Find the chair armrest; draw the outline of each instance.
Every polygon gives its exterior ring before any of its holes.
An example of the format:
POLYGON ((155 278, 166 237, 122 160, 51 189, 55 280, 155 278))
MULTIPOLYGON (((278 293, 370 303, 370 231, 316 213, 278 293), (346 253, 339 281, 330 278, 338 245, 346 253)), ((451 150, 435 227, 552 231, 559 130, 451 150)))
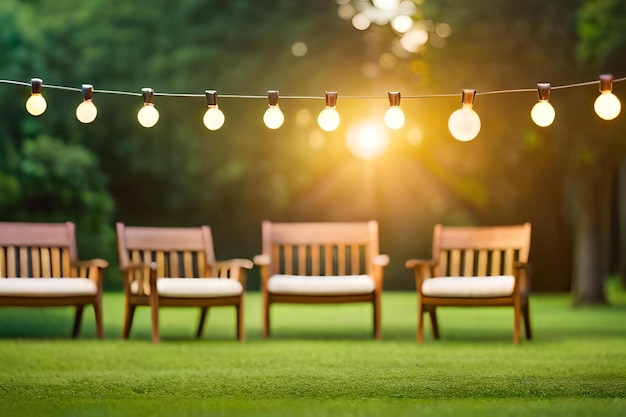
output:
POLYGON ((390 259, 388 255, 384 254, 379 254, 374 257, 373 262, 375 266, 377 266, 384 267, 389 265, 390 259))
POLYGON ((420 293, 422 284, 426 279, 431 278, 434 274, 434 270, 438 262, 434 260, 410 259, 405 262, 405 267, 409 269, 414 269, 415 273, 415 280, 416 290, 420 293))
POLYGON ((254 264, 258 266, 268 266, 270 263, 270 256, 267 254, 261 254, 253 256, 253 260, 254 264))
POLYGON ((233 279, 239 281, 245 289, 246 275, 245 269, 252 269, 254 265, 251 260, 240 258, 235 258, 227 260, 217 261, 210 265, 205 270, 205 278, 208 278, 209 276, 216 277, 233 279))
POLYGON ((93 258, 95 259, 83 260, 75 261, 71 263, 71 267, 74 268, 85 268, 96 267, 101 268, 103 269, 108 267, 109 265, 108 261, 98 258, 93 258))
POLYGON ((88 278, 96 284, 100 290, 102 289, 103 277, 103 270, 108 267, 109 263, 103 259, 94 258, 94 259, 75 261, 70 263, 70 273, 72 277, 81 278, 88 278))
POLYGON ((122 274, 124 290, 126 294, 130 294, 130 286, 132 281, 138 281, 138 295, 148 295, 156 291, 156 284, 157 262, 150 262, 148 263, 133 263, 120 266, 122 274), (146 279, 148 280, 147 286, 145 285, 146 279), (146 291, 149 287, 150 292, 146 291), (146 270, 148 272, 146 278, 146 270))

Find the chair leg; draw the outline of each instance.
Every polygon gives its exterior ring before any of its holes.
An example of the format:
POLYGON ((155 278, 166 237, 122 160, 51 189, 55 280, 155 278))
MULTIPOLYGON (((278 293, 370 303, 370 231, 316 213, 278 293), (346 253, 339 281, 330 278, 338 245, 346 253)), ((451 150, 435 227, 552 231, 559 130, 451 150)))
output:
POLYGON ((432 333, 435 340, 439 340, 440 336, 436 311, 436 307, 434 306, 427 306, 426 309, 428 311, 430 319, 432 333))
POLYGON ((122 339, 128 339, 132 325, 136 306, 131 304, 127 301, 125 305, 125 316, 123 328, 122 333, 122 339))
POLYGON ((237 334, 237 339, 240 341, 245 341, 244 314, 244 302, 242 297, 239 303, 236 307, 237 334))
POLYGON ((101 297, 98 301, 94 302, 93 306, 94 310, 96 325, 97 337, 102 340, 104 336, 103 331, 103 325, 102 300, 101 297))
POLYGON ((527 301, 523 304, 522 308, 522 312, 524 320, 525 331, 526 337, 528 340, 532 340, 532 335, 530 319, 529 308, 529 302, 527 301))
POLYGON ((374 338, 378 340, 382 339, 381 322, 381 299, 380 294, 375 294, 373 304, 373 334, 374 338))
POLYGON ((201 338, 203 332, 209 307, 201 307, 198 327, 196 335, 196 338, 201 338))
POLYGON ((514 344, 518 344, 520 340, 520 328, 521 310, 520 301, 516 300, 514 304, 514 329, 513 342, 514 344))
POLYGON ((424 316, 424 308, 422 303, 420 301, 420 304, 418 308, 418 323, 417 334, 417 338, 416 338, 418 343, 422 343, 423 341, 424 316))
POLYGON ((77 305, 76 308, 75 317, 73 326, 72 335, 73 338, 77 338, 79 336, 82 319, 83 311, 84 309, 84 305, 77 305))
POLYGON ((265 292, 263 295, 263 314, 262 333, 262 337, 267 339, 270 334, 270 304, 268 298, 268 296, 265 292))
POLYGON ((151 294, 150 299, 151 316, 152 330, 152 343, 160 343, 159 328, 159 310, 158 295, 154 294, 151 294))

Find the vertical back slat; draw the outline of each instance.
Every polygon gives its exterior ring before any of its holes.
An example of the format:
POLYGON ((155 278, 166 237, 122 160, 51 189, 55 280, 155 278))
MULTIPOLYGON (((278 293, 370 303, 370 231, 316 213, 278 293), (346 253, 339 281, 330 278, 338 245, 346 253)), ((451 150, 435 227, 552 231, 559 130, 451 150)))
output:
POLYGON ((26 247, 20 247, 19 249, 18 247, 19 259, 19 263, 20 277, 24 278, 29 276, 28 275, 28 248, 26 247))
POLYGON ((280 249, 279 245, 272 245, 271 249, 272 253, 271 255, 272 259, 276 260, 276 264, 271 266, 273 268, 270 272, 270 274, 276 274, 281 272, 280 265, 280 249))
POLYGON ((450 251, 450 259, 449 274, 452 276, 460 276, 461 274, 461 251, 457 249, 455 249, 450 251))
POLYGON ((71 277, 72 275, 70 269, 71 269, 70 252, 69 248, 62 248, 61 251, 61 275, 65 277, 71 277))
POLYGON ((51 257, 52 273, 52 277, 60 277, 61 275, 61 263, 60 252, 59 248, 54 247, 56 248, 51 248, 50 253, 51 257))
POLYGON ((194 277, 193 257, 192 253, 190 251, 187 251, 183 252, 183 277, 194 277))
POLYGON ((444 276, 448 274, 448 252, 446 251, 442 251, 441 250, 439 259, 440 259, 439 265, 440 269, 438 272, 438 275, 444 276))
POLYGON ((464 270, 463 275, 466 276, 472 276, 474 273, 474 251, 470 249, 471 250, 468 250, 464 251, 463 268, 464 270))
POLYGON ((160 251, 155 251, 155 257, 157 264, 157 277, 164 277, 168 276, 166 274, 167 266, 165 254, 164 252, 159 250, 160 251))
POLYGON ((480 250, 478 254, 478 258, 477 275, 479 276, 483 276, 487 275, 488 253, 486 250, 480 250))
POLYGON ((306 253, 306 245, 298 245, 297 250, 298 248, 298 260, 297 258, 298 266, 298 275, 306 275, 307 262, 306 253))
POLYGON ((293 247, 290 245, 285 245, 283 250, 284 256, 284 262, 285 274, 289 275, 294 273, 293 272, 293 247))
POLYGON ((50 254, 50 249, 48 248, 44 248, 42 247, 40 251, 41 257, 41 266, 42 270, 41 271, 42 277, 52 277, 51 263, 50 254))
POLYGON ((359 245, 356 245, 356 244, 351 246, 351 269, 350 274, 355 275, 360 274, 360 256, 359 245))
POLYGON ((179 261, 178 252, 176 251, 170 251, 169 254, 169 277, 180 277, 179 261))
POLYGON ((504 274, 507 275, 513 275, 513 264, 515 260, 514 255, 515 257, 515 253, 514 249, 510 248, 505 251, 504 256, 504 274))
POLYGON ((319 275, 320 267, 320 246, 318 245, 315 245, 311 246, 311 274, 315 276, 319 275))
POLYGON ((0 278, 4 278, 7 274, 5 273, 6 269, 6 263, 5 248, 0 246, 0 278))
POLYGON ((200 277, 206 276, 205 275, 206 261, 206 257, 204 251, 200 251, 197 253, 198 273, 200 277))
POLYGON ((499 250, 493 250, 492 253, 491 266, 491 270, 489 275, 500 275, 502 274, 501 263, 501 251, 499 250))
POLYGON ((39 278, 42 276, 41 273, 40 252, 40 248, 35 248, 35 247, 31 249, 31 258, 32 272, 32 276, 35 278, 39 278))
POLYGON ((347 264, 346 255, 346 245, 342 244, 340 244, 337 249, 338 275, 345 275, 346 273, 346 262, 347 264))

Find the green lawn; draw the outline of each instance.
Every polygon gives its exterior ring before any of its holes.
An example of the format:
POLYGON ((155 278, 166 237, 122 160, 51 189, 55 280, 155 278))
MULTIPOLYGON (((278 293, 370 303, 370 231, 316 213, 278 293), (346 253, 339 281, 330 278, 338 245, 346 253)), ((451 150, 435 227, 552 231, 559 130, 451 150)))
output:
POLYGON ((129 341, 120 340, 123 295, 119 293, 105 294, 105 341, 95 339, 93 311, 86 311, 81 339, 70 340, 72 310, 68 308, 44 309, 0 308, 0 416, 248 416, 342 415, 353 416, 506 416, 626 416, 626 293, 612 290, 611 306, 572 308, 568 295, 536 295, 531 298, 531 314, 536 338, 516 346, 512 344, 512 308, 449 308, 440 310, 441 341, 433 341, 428 330, 424 345, 415 344, 416 294, 386 292, 383 301, 383 341, 371 340, 371 311, 368 305, 274 306, 274 336, 268 340, 260 339, 260 294, 248 293, 246 309, 247 342, 235 342, 234 308, 213 308, 202 340, 192 339, 198 312, 194 309, 163 309, 161 317, 162 343, 154 346, 150 341, 149 309, 139 309, 129 341))

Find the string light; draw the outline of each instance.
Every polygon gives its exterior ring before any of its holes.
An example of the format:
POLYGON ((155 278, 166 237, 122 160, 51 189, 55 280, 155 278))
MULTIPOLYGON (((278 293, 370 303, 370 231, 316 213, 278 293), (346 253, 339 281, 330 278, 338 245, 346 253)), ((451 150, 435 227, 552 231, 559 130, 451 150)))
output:
POLYGON ((264 112, 263 120, 266 126, 271 129, 277 129, 282 126, 284 120, 284 116, 278 105, 279 93, 277 90, 270 90, 267 92, 269 103, 269 108, 264 112))
POLYGON ((87 124, 93 122, 97 116, 97 109, 93 103, 93 86, 89 84, 83 84, 81 88, 83 95, 83 101, 77 106, 76 111, 76 116, 78 120, 82 123, 87 124))
MULTIPOLYGON (((448 126, 452 135, 461 142, 473 139, 480 132, 481 122, 479 117, 472 108, 475 95, 481 95, 538 92, 540 102, 544 102, 554 109, 548 102, 550 90, 568 89, 598 84, 598 80, 550 87, 550 83, 537 83, 537 89, 524 88, 505 90, 486 91, 478 93, 474 90, 462 90, 462 108, 452 113, 448 121, 448 126)), ((98 111, 93 105, 88 118, 79 107, 91 107, 88 102, 92 105, 92 93, 144 96, 144 105, 137 115, 139 122, 146 127, 152 127, 158 122, 159 113, 152 102, 153 96, 192 97, 203 97, 199 94, 161 93, 155 94, 151 88, 144 88, 141 93, 111 90, 95 90, 90 84, 84 84, 81 89, 46 84, 46 88, 83 92, 84 101, 77 107, 76 116, 82 123, 88 123, 94 120, 98 111)), ((598 116, 606 120, 611 120, 617 117, 621 111, 620 101, 612 92, 613 83, 626 81, 626 77, 615 79, 609 74, 602 74, 599 81, 601 93, 594 103, 594 109, 598 116)), ((30 83, 25 82, 0 79, 0 84, 11 84, 31 87, 31 94, 26 103, 27 111, 32 115, 38 116, 44 113, 48 105, 42 94, 42 79, 32 78, 30 83)), ((262 119, 269 128, 277 129, 284 123, 284 117, 278 105, 278 91, 270 90, 267 95, 270 103, 262 119)), ((399 110, 400 92, 387 94, 390 104, 385 119, 392 109, 399 110)), ((455 97, 459 94, 406 95, 404 99, 417 99, 455 97)), ((206 90, 205 94, 208 106, 217 110, 217 94, 212 90, 206 90)), ((324 97, 314 96, 283 96, 284 99, 315 99, 326 98, 328 103, 336 99, 332 92, 324 97)), ((265 98, 265 96, 246 95, 222 95, 222 97, 233 98, 250 98, 254 99, 265 98)), ((341 96, 345 99, 383 99, 383 96, 341 96)), ((219 123, 212 121, 210 125, 216 129, 219 123)), ((396 125, 385 120, 388 127, 392 128, 396 125)))
POLYGON ((462 108, 452 113, 448 121, 448 127, 450 132, 455 139, 465 142, 474 139, 479 133, 481 126, 480 116, 472 109, 476 90, 464 89, 462 95, 462 108))
POLYGON ((539 101, 531 108, 531 117, 534 123, 541 127, 546 127, 552 124, 555 118, 555 111, 553 107, 549 102, 551 83, 538 83, 537 88, 539 101))
POLYGON ((404 125, 405 121, 405 116, 400 107, 400 101, 401 97, 400 92, 388 92, 390 107, 386 112, 384 118, 385 124, 391 129, 395 130, 400 129, 404 125))
POLYGON ((613 120, 621 113, 621 104, 619 100, 612 92, 613 75, 609 74, 600 75, 600 91, 601 93, 594 102, 594 110, 599 117, 605 120, 613 120))
POLYGON ((326 92, 325 95, 326 104, 326 108, 321 111, 319 115, 317 120, 318 124, 324 131, 331 132, 337 129, 340 123, 340 118, 339 114, 336 109, 337 98, 338 94, 337 92, 326 92))
POLYGON ((38 78, 31 78, 31 96, 27 99, 26 104, 26 109, 30 114, 34 116, 38 116, 44 113, 47 107, 47 103, 45 99, 41 94, 42 88, 42 80, 38 78))
POLYGON ((154 94, 153 89, 149 88, 143 88, 142 93, 144 101, 144 105, 139 111, 137 115, 138 120, 140 124, 144 127, 149 128, 154 126, 158 122, 159 118, 159 113, 158 111, 152 102, 154 94))
POLYGON ((203 120, 204 125, 210 130, 215 131, 222 127, 225 121, 225 117, 223 112, 218 108, 217 101, 217 92, 213 90, 206 90, 205 93, 208 108, 204 115, 203 120))

